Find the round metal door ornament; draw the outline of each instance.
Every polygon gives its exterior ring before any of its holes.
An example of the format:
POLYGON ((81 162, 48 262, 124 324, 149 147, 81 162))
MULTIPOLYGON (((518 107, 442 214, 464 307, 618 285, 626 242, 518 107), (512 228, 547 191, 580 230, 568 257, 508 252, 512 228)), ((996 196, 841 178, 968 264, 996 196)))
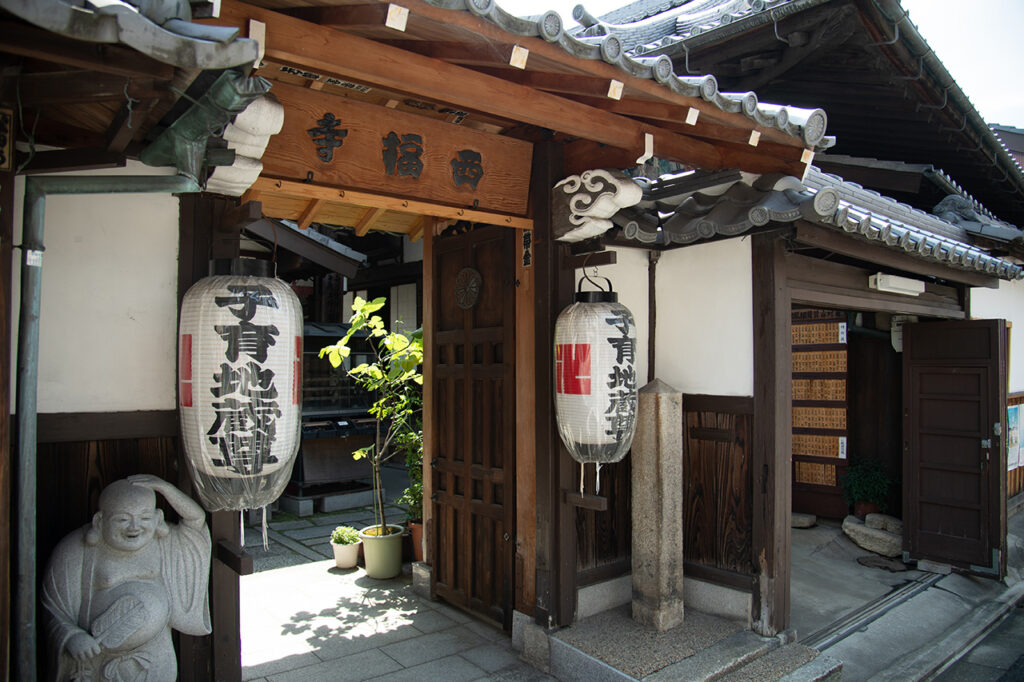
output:
POLYGON ((476 269, 469 267, 465 267, 456 276, 454 288, 455 297, 457 305, 462 309, 467 310, 473 308, 478 301, 482 286, 482 276, 476 269))

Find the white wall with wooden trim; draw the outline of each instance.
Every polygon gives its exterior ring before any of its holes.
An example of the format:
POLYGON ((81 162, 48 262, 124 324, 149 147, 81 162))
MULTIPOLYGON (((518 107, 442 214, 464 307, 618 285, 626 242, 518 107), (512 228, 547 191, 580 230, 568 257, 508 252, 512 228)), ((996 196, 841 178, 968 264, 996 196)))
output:
POLYGON ((731 239, 664 252, 658 265, 657 276, 656 376, 684 393, 745 396, 753 395, 753 354, 751 252, 749 239, 731 239))
POLYGON ((978 319, 1004 319, 1013 324, 1009 336, 1008 392, 1013 393, 1024 392, 1024 281, 1016 280, 1012 282, 1000 280, 998 289, 975 288, 971 289, 970 306, 970 317, 978 319))
MULTIPOLYGON (((41 413, 107 412, 175 409, 179 200, 170 194, 51 196, 46 198, 40 329, 38 409, 41 413)), ((12 281, 12 368, 16 366, 21 252, 15 249, 12 281)), ((164 175, 168 169, 154 169, 131 161, 126 168, 80 173, 76 175, 164 175)), ((20 244, 24 187, 23 177, 18 177, 15 188, 14 241, 20 244)), ((15 376, 11 377, 11 392, 15 396, 15 376)))

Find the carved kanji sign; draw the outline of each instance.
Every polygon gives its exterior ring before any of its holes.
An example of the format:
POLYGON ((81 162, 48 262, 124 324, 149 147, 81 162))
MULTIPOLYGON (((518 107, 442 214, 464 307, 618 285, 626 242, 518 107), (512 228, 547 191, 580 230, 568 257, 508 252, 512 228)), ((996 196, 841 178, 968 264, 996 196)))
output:
POLYGON ((532 147, 529 143, 422 116, 376 106, 326 93, 277 83, 273 91, 288 112, 282 132, 272 138, 263 159, 265 177, 307 181, 311 171, 313 184, 375 192, 455 205, 520 215, 526 214, 532 147))

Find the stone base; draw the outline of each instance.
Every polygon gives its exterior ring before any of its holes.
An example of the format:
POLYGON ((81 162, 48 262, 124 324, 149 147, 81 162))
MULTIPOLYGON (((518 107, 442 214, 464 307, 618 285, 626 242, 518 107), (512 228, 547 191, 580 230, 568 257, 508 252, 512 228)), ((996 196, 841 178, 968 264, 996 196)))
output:
POLYGON ((373 490, 356 491, 324 495, 315 500, 316 511, 320 513, 331 512, 373 505, 373 490))
POLYGON ((278 500, 281 510, 300 517, 312 516, 314 512, 314 500, 311 498, 303 498, 286 495, 282 495, 278 500))
POLYGON ((430 565, 423 562, 412 562, 412 584, 414 593, 426 599, 431 599, 431 591, 432 569, 430 565))
POLYGON ((551 646, 547 631, 543 627, 530 620, 522 625, 522 659, 534 667, 546 673, 550 671, 551 646))
POLYGON ((682 599, 662 600, 658 607, 653 607, 634 598, 632 602, 632 617, 635 622, 654 629, 659 632, 664 632, 682 624, 684 620, 684 604, 682 599))
MULTIPOLYGON (((719 585, 687 576, 684 580, 683 603, 701 612, 723 618, 740 621, 750 628, 751 600, 751 593, 719 585)), ((575 620, 579 621, 606 610, 630 603, 632 598, 632 579, 630 573, 620 577, 578 589, 577 594, 577 611, 575 620)))

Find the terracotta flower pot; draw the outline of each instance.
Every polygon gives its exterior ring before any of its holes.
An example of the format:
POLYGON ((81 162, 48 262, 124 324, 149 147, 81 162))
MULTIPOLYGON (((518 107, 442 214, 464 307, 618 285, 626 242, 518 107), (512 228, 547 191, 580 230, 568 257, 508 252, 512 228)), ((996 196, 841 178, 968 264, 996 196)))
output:
POLYGON ((411 521, 406 524, 410 531, 415 561, 422 562, 424 557, 423 540, 423 526, 422 522, 415 522, 411 521))
POLYGON ((360 548, 362 543, 358 542, 349 544, 336 544, 332 542, 332 547, 337 568, 342 569, 354 568, 356 566, 360 548))
POLYGON ((379 579, 387 579, 395 577, 401 573, 402 561, 402 526, 390 524, 386 527, 390 531, 385 535, 379 535, 380 526, 367 527, 358 533, 362 542, 366 573, 368 577, 379 579))
POLYGON ((880 512, 880 507, 876 504, 872 502, 858 501, 854 503, 854 515, 863 521, 867 514, 880 512))

